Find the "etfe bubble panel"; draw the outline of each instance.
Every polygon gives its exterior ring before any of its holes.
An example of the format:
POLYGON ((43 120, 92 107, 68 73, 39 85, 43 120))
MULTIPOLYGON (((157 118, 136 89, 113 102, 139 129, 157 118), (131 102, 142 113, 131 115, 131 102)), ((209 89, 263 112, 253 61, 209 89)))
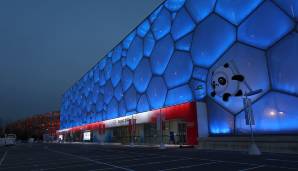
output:
POLYGON ((298 70, 298 32, 297 28, 298 4, 296 0, 244 0, 240 2, 226 0, 167 0, 155 10, 146 18, 77 82, 63 94, 61 109, 61 129, 69 128, 152 110, 193 101, 203 101, 207 103, 208 120, 210 134, 217 135, 245 134, 249 133, 249 128, 245 125, 242 98, 234 96, 226 103, 218 96, 211 97, 211 77, 214 70, 228 62, 232 62, 240 73, 245 77, 246 86, 241 84, 240 88, 246 93, 250 89, 264 89, 261 94, 252 96, 253 107, 256 123, 254 127, 257 133, 263 134, 298 133, 298 125, 292 121, 297 121, 298 111, 298 78, 296 74, 298 70))

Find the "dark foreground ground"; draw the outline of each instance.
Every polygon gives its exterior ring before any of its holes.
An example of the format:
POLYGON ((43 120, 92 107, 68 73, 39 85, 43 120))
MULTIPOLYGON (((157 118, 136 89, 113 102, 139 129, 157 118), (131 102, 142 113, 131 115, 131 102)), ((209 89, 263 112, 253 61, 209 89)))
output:
POLYGON ((139 170, 143 171, 148 170, 152 171, 157 170, 209 170, 219 170, 223 171, 242 170, 271 170, 298 170, 298 155, 280 154, 271 154, 267 153, 260 156, 249 156, 244 153, 240 152, 212 151, 201 150, 190 148, 186 149, 170 148, 163 150, 151 147, 139 147, 109 146, 73 144, 20 144, 10 147, 0 147, 0 171, 8 171, 13 170, 17 171, 28 170, 65 170, 69 171, 98 170, 139 170))

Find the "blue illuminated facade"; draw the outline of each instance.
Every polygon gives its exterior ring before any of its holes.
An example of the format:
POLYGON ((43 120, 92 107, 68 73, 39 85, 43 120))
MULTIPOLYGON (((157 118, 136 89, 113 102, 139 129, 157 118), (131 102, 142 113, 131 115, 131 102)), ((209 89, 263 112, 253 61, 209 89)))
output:
POLYGON ((245 134, 249 133, 249 127, 245 123, 242 97, 233 96, 226 102, 219 96, 211 97, 210 93, 212 89, 211 82, 212 72, 231 60, 245 78, 245 85, 241 83, 240 87, 245 93, 251 89, 263 89, 262 93, 252 97, 256 133, 263 134, 277 134, 298 133, 298 42, 298 0, 292 0, 187 0, 167 0, 162 4, 145 19, 117 45, 63 95, 61 110, 61 129, 68 128, 151 110, 193 101, 201 101, 207 104, 209 132, 214 135, 219 135, 245 134))

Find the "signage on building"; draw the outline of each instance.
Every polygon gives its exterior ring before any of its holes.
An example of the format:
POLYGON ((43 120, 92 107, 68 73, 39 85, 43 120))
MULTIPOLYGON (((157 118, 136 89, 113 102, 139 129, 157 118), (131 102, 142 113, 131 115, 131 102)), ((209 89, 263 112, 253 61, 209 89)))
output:
POLYGON ((83 134, 83 140, 86 141, 90 141, 91 139, 91 132, 89 131, 85 132, 83 134))
POLYGON ((150 119, 153 114, 153 112, 149 111, 150 112, 145 112, 131 115, 117 118, 109 120, 103 121, 106 128, 116 127, 123 126, 129 126, 129 123, 132 118, 135 120, 135 124, 149 123, 150 121, 150 119))

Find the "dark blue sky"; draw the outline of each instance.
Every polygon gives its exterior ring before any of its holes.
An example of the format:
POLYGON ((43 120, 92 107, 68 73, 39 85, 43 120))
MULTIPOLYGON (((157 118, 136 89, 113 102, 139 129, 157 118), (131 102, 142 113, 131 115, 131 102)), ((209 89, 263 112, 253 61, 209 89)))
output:
POLYGON ((120 41, 156 7, 164 0, 25 0, 0 0, 0 118, 5 121, 18 119, 26 116, 50 111, 59 110, 61 97, 64 91, 68 88, 85 73, 102 57, 120 41))

